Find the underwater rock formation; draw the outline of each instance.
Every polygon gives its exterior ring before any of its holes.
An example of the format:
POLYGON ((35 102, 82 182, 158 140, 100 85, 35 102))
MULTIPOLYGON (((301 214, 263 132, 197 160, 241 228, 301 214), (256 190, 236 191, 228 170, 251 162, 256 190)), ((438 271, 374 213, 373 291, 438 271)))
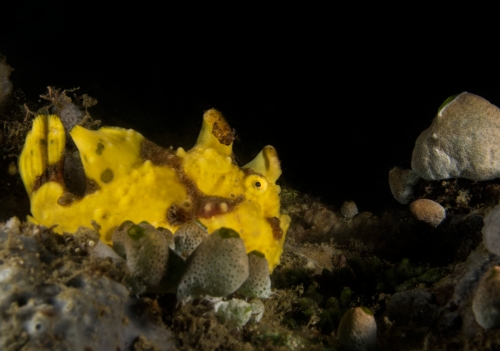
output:
POLYGON ((413 197, 413 186, 417 184, 420 178, 419 175, 409 168, 405 170, 397 166, 392 168, 389 172, 389 184, 391 192, 396 200, 402 204, 406 204, 410 202, 413 197))
POLYGON ((456 177, 479 181, 488 180, 500 177, 500 109, 481 97, 467 92, 463 92, 446 100, 439 109, 430 127, 421 133, 417 140, 413 151, 411 165, 413 170, 426 180, 441 180, 456 177))
MULTIPOLYGON (((73 240, 68 240, 45 229, 32 225, 21 225, 16 217, 0 227, 0 350, 73 350, 78 351, 91 350, 100 351, 132 349, 142 343, 159 350, 172 350, 176 348, 172 333, 154 316, 155 312, 142 300, 130 296, 128 289, 119 282, 100 272, 111 269, 112 263, 106 260, 95 260, 80 253, 90 249, 97 239, 97 234, 77 234, 73 240)), ((120 276, 119 269, 115 269, 116 275, 120 276)))
POLYGON ((356 203, 353 201, 345 201, 342 205, 340 209, 340 211, 344 217, 344 218, 348 219, 352 219, 355 215, 357 215, 359 211, 358 210, 356 203))

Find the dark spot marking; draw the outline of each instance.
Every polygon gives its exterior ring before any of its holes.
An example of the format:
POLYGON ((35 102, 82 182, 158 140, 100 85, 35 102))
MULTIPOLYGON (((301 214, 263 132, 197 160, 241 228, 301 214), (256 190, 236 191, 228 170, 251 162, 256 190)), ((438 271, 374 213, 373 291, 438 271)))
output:
POLYGON ((48 166, 44 172, 36 178, 33 184, 33 192, 37 190, 46 183, 51 181, 56 182, 60 184, 64 187, 65 186, 63 172, 63 167, 64 157, 60 157, 62 158, 56 163, 48 166))
POLYGON ((65 207, 70 205, 75 201, 81 199, 75 195, 74 194, 69 192, 66 192, 58 198, 57 202, 60 206, 64 206, 65 207))
POLYGON ((86 180, 86 188, 85 195, 88 195, 96 192, 96 191, 100 189, 100 187, 96 181, 92 179, 88 178, 86 180))
POLYGON ((100 178, 103 183, 109 183, 113 180, 114 176, 114 174, 112 170, 108 168, 107 168, 101 173, 100 178))
POLYGON ((191 213, 181 208, 175 204, 173 204, 168 208, 166 218, 167 216, 167 220, 171 225, 176 226, 180 225, 184 223, 185 223, 193 218, 191 213))
POLYGON ((44 139, 40 139, 40 145, 45 146, 46 144, 46 140, 44 139))
POLYGON ((281 239, 283 235, 283 231, 280 226, 280 221, 277 217, 273 217, 271 218, 267 218, 267 220, 269 223, 272 229, 273 237, 275 240, 279 240, 281 239))
POLYGON ((98 155, 102 155, 102 153, 105 147, 104 144, 99 142, 97 145, 96 154, 98 155))
POLYGON ((150 160, 154 165, 159 166, 168 166, 176 169, 180 168, 180 159, 175 154, 173 150, 163 148, 146 139, 141 143, 140 155, 143 160, 150 160))

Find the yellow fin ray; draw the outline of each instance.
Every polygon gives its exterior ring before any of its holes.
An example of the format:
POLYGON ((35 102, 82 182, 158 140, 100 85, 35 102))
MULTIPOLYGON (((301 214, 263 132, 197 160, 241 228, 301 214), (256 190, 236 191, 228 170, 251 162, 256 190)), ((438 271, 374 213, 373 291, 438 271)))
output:
POLYGON ((263 149, 254 159, 241 168, 247 168, 251 169, 256 172, 261 174, 267 178, 269 182, 275 183, 280 176, 282 172, 279 159, 276 150, 273 146, 267 145, 263 149))
POLYGON ((64 127, 59 117, 55 115, 39 115, 34 119, 32 130, 28 133, 24 147, 19 159, 19 166, 21 177, 26 187, 29 196, 31 197, 36 183, 45 175, 47 175, 46 180, 50 180, 47 174, 47 170, 49 166, 53 166, 60 167, 57 165, 62 159, 64 154, 65 142, 65 132, 64 127))
POLYGON ((220 154, 226 156, 232 156, 232 143, 234 139, 234 134, 231 128, 220 112, 215 109, 210 109, 204 113, 202 127, 196 143, 193 149, 197 148, 206 149, 213 148, 220 154))

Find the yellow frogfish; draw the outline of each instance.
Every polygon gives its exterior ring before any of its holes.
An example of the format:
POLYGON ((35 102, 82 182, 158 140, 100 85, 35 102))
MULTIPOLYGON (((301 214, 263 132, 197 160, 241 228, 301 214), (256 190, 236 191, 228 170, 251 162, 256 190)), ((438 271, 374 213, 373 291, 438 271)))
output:
POLYGON ((235 229, 244 241, 247 252, 257 250, 265 255, 271 271, 279 264, 285 238, 290 222, 290 217, 280 212, 280 187, 275 183, 281 174, 280 163, 275 148, 267 146, 250 162, 241 168, 236 165, 232 149, 234 133, 220 112, 212 108, 204 113, 201 131, 195 145, 186 152, 182 147, 176 150, 163 148, 148 140, 134 130, 115 127, 103 127, 95 131, 76 126, 71 130, 70 134, 79 151, 86 178, 86 190, 83 196, 78 196, 70 192, 65 184, 63 171, 65 144, 65 128, 57 115, 40 115, 34 120, 32 129, 27 136, 19 161, 20 173, 31 202, 31 214, 28 218, 31 222, 49 227, 54 226, 57 233, 73 233, 81 226, 98 225, 102 241, 110 245, 112 232, 127 219, 136 223, 146 221, 156 227, 164 227, 174 232, 183 223, 196 219, 206 226, 209 233, 223 227, 235 229))

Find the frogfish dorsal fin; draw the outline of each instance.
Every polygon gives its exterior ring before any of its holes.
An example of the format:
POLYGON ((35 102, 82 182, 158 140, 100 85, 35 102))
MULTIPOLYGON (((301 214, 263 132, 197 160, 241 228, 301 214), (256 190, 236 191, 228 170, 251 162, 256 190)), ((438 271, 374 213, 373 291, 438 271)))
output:
POLYGON ((232 156, 232 145, 235 136, 233 131, 221 113, 215 109, 210 109, 204 113, 202 127, 196 143, 193 148, 199 148, 206 149, 211 148, 216 150, 220 154, 226 156, 232 156))
POLYGON ((273 146, 267 145, 262 150, 254 159, 247 164, 242 167, 251 169, 256 172, 261 174, 267 178, 267 180, 274 183, 280 176, 282 172, 279 159, 276 150, 273 146))

